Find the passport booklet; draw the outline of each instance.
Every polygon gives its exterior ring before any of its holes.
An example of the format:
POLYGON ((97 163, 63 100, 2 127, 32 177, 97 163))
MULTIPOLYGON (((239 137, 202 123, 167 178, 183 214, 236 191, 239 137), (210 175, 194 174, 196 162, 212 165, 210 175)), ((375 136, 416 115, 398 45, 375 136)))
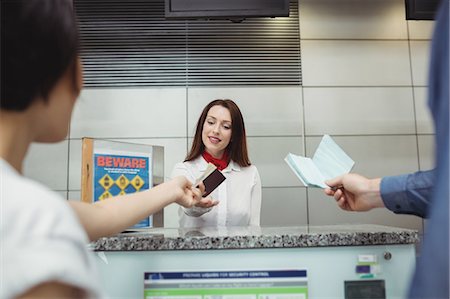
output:
POLYGON ((324 135, 312 159, 290 153, 285 158, 285 160, 288 165, 306 187, 312 187, 325 188, 329 187, 324 182, 327 180, 350 172, 355 163, 329 135, 324 135))

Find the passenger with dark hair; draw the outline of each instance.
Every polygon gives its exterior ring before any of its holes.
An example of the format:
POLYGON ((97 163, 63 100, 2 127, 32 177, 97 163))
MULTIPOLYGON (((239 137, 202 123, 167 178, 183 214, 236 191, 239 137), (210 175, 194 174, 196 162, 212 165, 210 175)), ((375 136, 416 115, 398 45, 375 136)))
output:
POLYGON ((191 184, 186 178, 181 176, 144 192, 112 198, 93 204, 66 201, 43 185, 26 178, 22 174, 23 161, 32 142, 58 142, 66 137, 74 105, 82 87, 82 70, 78 52, 78 33, 71 0, 1 0, 1 37, 0 162, 0 192, 1 208, 0 239, 1 253, 0 298, 102 298, 94 263, 86 245, 89 241, 120 232, 173 202, 189 207, 198 202, 204 189, 191 188, 191 184))
POLYGON ((203 199, 192 208, 179 208, 180 227, 225 226, 260 226, 261 196, 261 185, 260 178, 257 168, 251 164, 248 156, 245 127, 243 117, 239 108, 231 99, 219 99, 211 102, 204 108, 198 121, 191 149, 184 162, 176 164, 172 176, 185 175, 192 183, 205 172, 208 162, 214 164, 226 177, 225 181, 207 197, 203 199))

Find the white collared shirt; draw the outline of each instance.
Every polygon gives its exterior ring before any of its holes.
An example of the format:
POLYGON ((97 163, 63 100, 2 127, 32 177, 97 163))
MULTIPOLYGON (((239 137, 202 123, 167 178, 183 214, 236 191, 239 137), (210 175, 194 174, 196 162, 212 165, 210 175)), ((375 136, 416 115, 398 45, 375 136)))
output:
MULTIPOLYGON (((212 198, 219 201, 219 204, 211 209, 207 209, 197 208, 187 209, 180 207, 179 211, 180 221, 180 227, 229 226, 260 226, 261 199, 262 195, 260 177, 257 168, 253 165, 246 167, 241 167, 232 160, 229 164, 222 172, 226 178, 224 182, 210 194, 212 198)), ((172 173, 172 177, 183 175, 193 182, 205 172, 208 163, 201 156, 194 160, 176 164, 172 173)))

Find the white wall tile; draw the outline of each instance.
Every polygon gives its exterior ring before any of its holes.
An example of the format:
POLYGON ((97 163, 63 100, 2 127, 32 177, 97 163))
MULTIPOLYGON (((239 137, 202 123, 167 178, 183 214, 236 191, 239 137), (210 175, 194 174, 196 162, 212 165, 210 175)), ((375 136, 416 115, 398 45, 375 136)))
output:
POLYGON ((434 21, 423 20, 419 21, 412 20, 408 20, 407 23, 408 24, 409 36, 410 39, 425 39, 430 40, 432 37, 434 25, 434 21))
POLYGON ((300 33, 302 39, 407 39, 407 27, 405 17, 404 0, 379 0, 375 1, 371 0, 362 1, 346 0, 299 0, 299 7, 300 33))
POLYGON ((68 160, 68 141, 64 139, 64 141, 54 144, 33 143, 29 149, 23 165, 23 171, 24 175, 41 183, 53 190, 61 190, 59 191, 67 190, 68 160))
POLYGON ((433 135, 419 135, 418 138, 419 152, 420 170, 428 170, 434 168, 435 162, 435 155, 434 151, 435 147, 435 136, 433 135))
POLYGON ((81 201, 81 191, 69 191, 68 194, 68 200, 77 201, 81 201))
POLYGON ((232 99, 239 107, 243 115, 247 136, 260 136, 299 135, 302 131, 301 91, 301 87, 221 87, 219 88, 188 88, 188 133, 190 137, 194 136, 195 131, 198 119, 205 106, 214 99, 232 99))
POLYGON ((415 133, 414 112, 412 87, 398 87, 384 88, 370 87, 368 88, 304 88, 305 118, 306 135, 329 134, 408 134, 415 133))
MULTIPOLYGON (((352 172, 360 174, 369 177, 379 177, 389 175, 394 175, 418 171, 418 159, 416 137, 412 135, 408 136, 397 135, 397 136, 382 136, 331 136, 335 141, 355 162, 352 172)), ((306 146, 307 156, 312 157, 322 137, 306 137, 306 146)))
POLYGON ((418 134, 434 134, 434 127, 433 122, 428 104, 427 87, 414 87, 414 94, 416 106, 416 116, 417 130, 418 134))
POLYGON ((62 197, 62 198, 67 200, 68 192, 66 191, 56 191, 57 194, 62 197))
POLYGON ((303 86, 398 86, 411 85, 408 43, 407 41, 390 41, 324 40, 301 40, 303 86))
POLYGON ((290 152, 297 154, 303 154, 303 145, 301 137, 251 137, 247 139, 249 150, 249 156, 250 160, 258 169, 263 187, 285 187, 302 186, 302 184, 283 159, 290 152))
MULTIPOLYGON (((113 140, 133 143, 153 145, 164 146, 164 167, 165 177, 168 178, 171 174, 173 168, 176 163, 183 161, 186 155, 186 138, 149 138, 147 139, 111 139, 113 140)), ((70 151, 70 159, 69 190, 80 190, 81 186, 81 140, 77 139, 78 140, 71 140, 70 151)))
POLYGON ((306 188, 301 187, 293 188, 286 188, 263 188, 262 193, 261 224, 261 226, 306 226, 307 222, 306 188))
POLYGON ((430 42, 426 41, 410 41, 411 53, 411 59, 413 82, 413 86, 428 86, 428 72, 429 64, 430 42))
POLYGON ((84 89, 76 105, 71 125, 71 138, 91 137, 102 138, 116 138, 131 137, 135 138, 164 137, 183 137, 186 133, 186 96, 184 88, 149 89, 84 89))
POLYGON ((349 212, 340 209, 333 198, 325 195, 322 189, 318 189, 308 188, 308 201, 310 225, 325 225, 348 224, 374 224, 415 229, 419 230, 421 232, 423 231, 422 222, 422 218, 411 215, 403 215, 395 214, 387 209, 383 208, 376 209, 366 212, 349 212))
POLYGON ((139 143, 160 146, 164 146, 164 168, 165 176, 166 180, 170 179, 171 174, 176 163, 182 162, 186 156, 187 152, 186 144, 187 140, 186 138, 178 138, 174 139, 166 138, 160 138, 158 139, 148 139, 130 140, 130 142, 134 142, 139 143))

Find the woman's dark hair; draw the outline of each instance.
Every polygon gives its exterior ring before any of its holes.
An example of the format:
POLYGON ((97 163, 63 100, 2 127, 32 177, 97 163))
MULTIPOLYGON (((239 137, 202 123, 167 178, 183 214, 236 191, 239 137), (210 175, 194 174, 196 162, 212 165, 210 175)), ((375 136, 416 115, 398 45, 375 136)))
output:
POLYGON ((0 108, 7 110, 22 111, 28 108, 37 97, 41 97, 46 100, 49 93, 57 82, 70 67, 72 71, 74 88, 77 89, 76 78, 76 63, 78 55, 78 33, 72 0, 1 0, 1 87, 0 108))
POLYGON ((211 102, 204 108, 198 121, 192 147, 185 160, 186 161, 190 161, 195 159, 201 155, 205 149, 202 139, 202 133, 204 124, 209 110, 214 106, 218 105, 226 108, 230 111, 232 123, 232 133, 231 140, 227 148, 229 152, 229 158, 238 164, 242 167, 250 166, 251 164, 248 155, 246 139, 246 135, 243 117, 239 108, 231 99, 218 99, 211 102))

